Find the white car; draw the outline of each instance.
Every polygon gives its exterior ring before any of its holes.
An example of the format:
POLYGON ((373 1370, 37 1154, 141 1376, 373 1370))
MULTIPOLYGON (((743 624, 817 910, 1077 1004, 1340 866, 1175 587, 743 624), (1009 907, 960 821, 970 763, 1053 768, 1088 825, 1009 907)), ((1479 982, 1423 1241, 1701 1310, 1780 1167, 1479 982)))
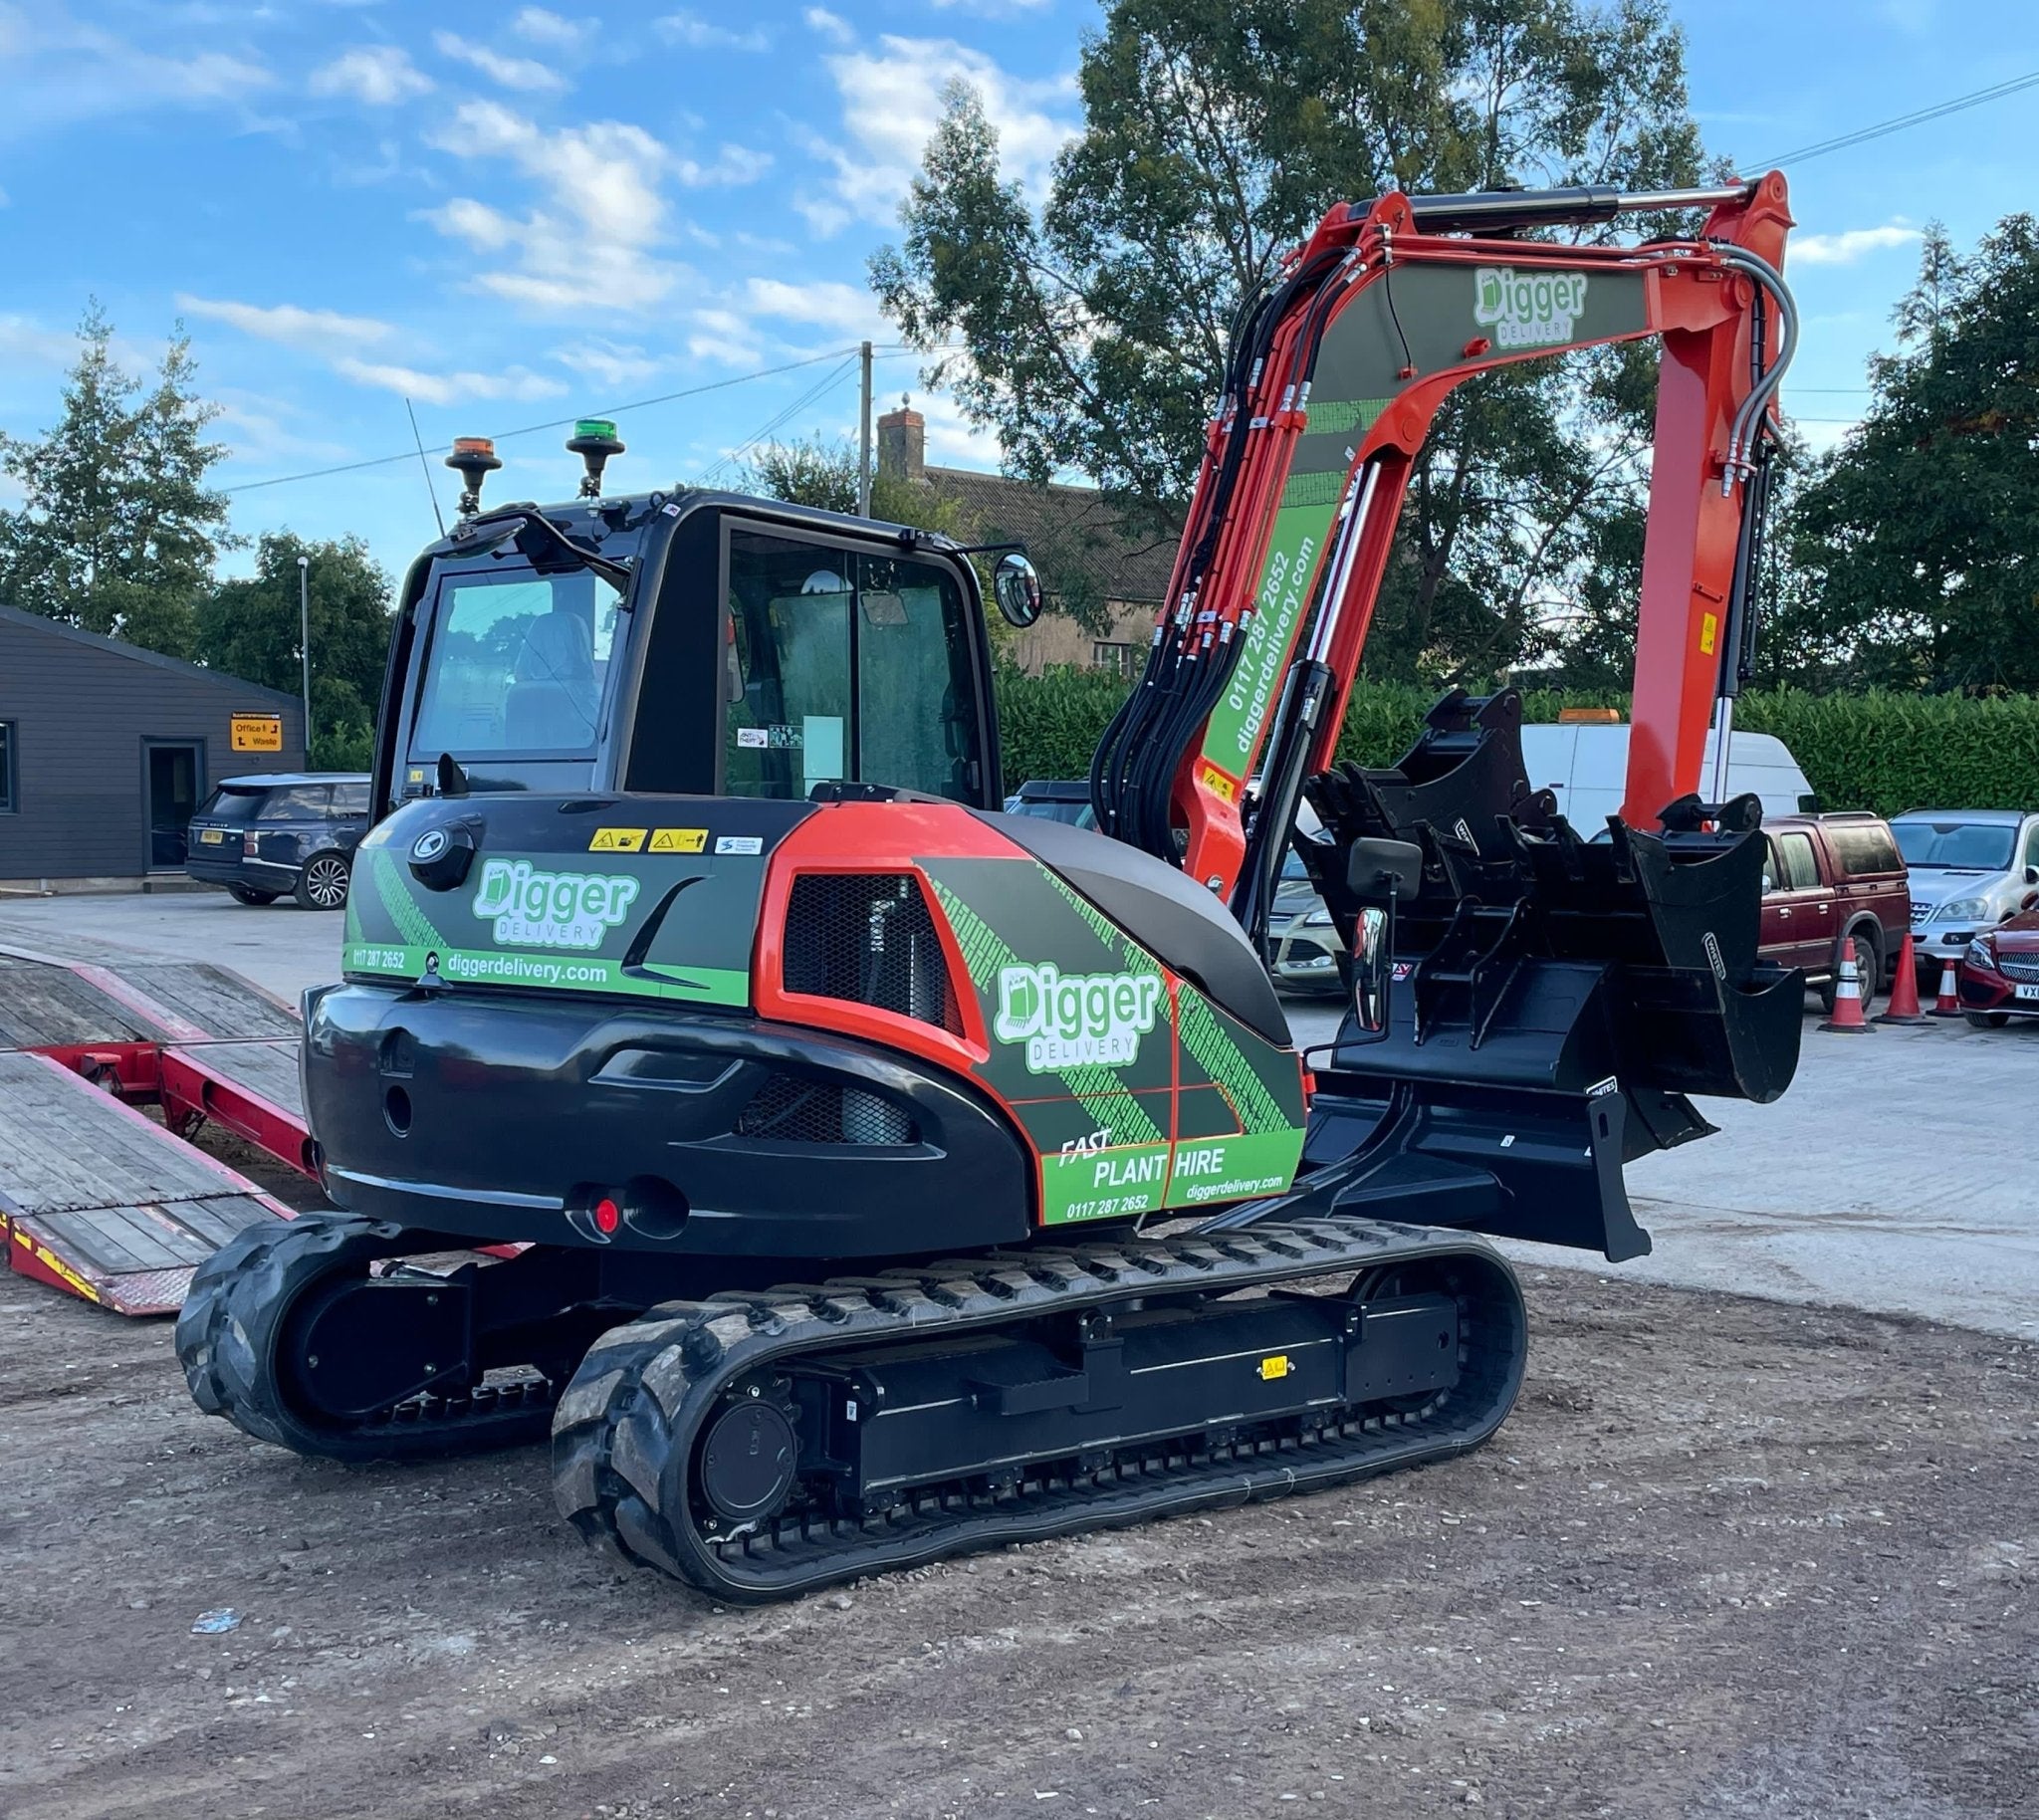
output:
POLYGON ((1946 962, 1958 962, 1974 937, 2039 901, 2039 812, 2010 810, 1910 810, 1889 822, 1908 864, 1915 954, 1923 974, 1934 981, 1946 962))

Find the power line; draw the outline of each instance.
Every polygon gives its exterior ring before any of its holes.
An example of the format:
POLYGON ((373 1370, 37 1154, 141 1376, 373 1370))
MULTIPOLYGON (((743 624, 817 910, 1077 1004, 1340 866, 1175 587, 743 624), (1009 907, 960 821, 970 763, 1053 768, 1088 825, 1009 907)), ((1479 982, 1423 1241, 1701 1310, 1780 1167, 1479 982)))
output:
POLYGON ((859 350, 851 349, 850 356, 809 389, 774 415, 749 438, 728 452, 707 470, 702 478, 704 484, 739 461, 801 411, 817 401, 839 383, 859 356, 859 350))
MULTIPOLYGON (((848 354, 853 358, 858 349, 834 348, 802 359, 608 408, 602 415, 615 416, 790 372, 848 354)), ((229 496, 286 484, 366 470, 412 459, 411 450, 395 454, 243 484, 222 490, 229 496)), ((528 425, 497 433, 493 440, 500 441, 569 426, 580 419, 576 416, 528 425)), ((445 453, 451 445, 438 445, 432 452, 445 453)))
POLYGON ((1926 108, 1790 151, 1786 154, 1754 161, 1748 168, 1761 170, 1784 166, 1866 142, 1915 125, 1955 114, 2039 85, 2039 70, 1926 108))

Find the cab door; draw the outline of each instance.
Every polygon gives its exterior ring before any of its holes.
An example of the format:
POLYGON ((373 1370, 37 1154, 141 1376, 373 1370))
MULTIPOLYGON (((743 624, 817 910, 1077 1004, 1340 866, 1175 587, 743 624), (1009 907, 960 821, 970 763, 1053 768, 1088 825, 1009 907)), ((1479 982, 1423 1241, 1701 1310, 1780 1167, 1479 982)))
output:
POLYGON ((1824 881, 1811 834, 1800 830, 1785 830, 1774 837, 1783 876, 1766 909, 1773 905, 1778 940, 1789 950, 1778 957, 1818 975, 1831 972, 1837 925, 1836 895, 1824 881))

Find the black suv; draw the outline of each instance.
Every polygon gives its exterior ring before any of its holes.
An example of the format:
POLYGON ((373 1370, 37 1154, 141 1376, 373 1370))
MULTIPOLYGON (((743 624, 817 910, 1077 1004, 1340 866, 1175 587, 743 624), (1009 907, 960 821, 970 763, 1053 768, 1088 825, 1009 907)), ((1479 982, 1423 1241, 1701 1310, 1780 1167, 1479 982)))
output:
POLYGON ((204 801, 189 824, 186 871, 194 880, 221 885, 240 903, 265 906, 288 892, 305 909, 339 910, 346 900, 352 853, 370 823, 370 780, 361 774, 272 774, 232 778, 204 801))

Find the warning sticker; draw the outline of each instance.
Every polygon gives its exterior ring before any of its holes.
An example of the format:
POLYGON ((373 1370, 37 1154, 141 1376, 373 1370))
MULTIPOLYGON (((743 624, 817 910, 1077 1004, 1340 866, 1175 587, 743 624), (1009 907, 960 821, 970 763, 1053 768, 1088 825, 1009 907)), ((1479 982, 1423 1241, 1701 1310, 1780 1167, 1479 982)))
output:
POLYGON ((588 844, 587 851, 604 851, 637 852, 643 850, 649 830, 642 828, 614 827, 599 827, 592 832, 588 844))
POLYGON ((739 727, 736 731, 736 744, 741 749, 764 749, 770 746, 770 736, 768 730, 762 727, 739 727))
POLYGON ((1715 652, 1718 624, 1718 617, 1713 613, 1707 612, 1702 615, 1699 649, 1702 654, 1711 655, 1715 652))
POLYGON ((657 828, 652 831, 648 848, 650 852, 691 853, 702 853, 706 848, 707 832, 706 828, 657 828))
POLYGON ((1238 793, 1238 783, 1215 766, 1207 764, 1203 769, 1201 780, 1206 789, 1229 803, 1236 800, 1238 793))

